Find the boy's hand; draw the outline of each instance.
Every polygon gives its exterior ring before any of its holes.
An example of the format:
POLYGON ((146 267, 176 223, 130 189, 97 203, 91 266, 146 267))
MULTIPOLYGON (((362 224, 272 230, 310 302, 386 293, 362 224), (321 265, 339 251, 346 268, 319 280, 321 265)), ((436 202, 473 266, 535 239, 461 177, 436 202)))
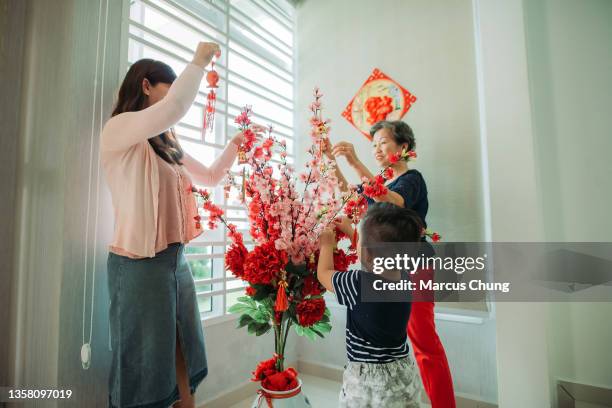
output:
POLYGON ((325 246, 334 246, 336 243, 336 238, 334 229, 330 228, 331 227, 326 227, 321 233, 319 237, 319 243, 320 247, 325 246))
POLYGON ((347 217, 343 216, 344 217, 337 218, 333 221, 340 231, 341 231, 349 237, 352 237, 353 233, 353 228, 351 220, 347 217))

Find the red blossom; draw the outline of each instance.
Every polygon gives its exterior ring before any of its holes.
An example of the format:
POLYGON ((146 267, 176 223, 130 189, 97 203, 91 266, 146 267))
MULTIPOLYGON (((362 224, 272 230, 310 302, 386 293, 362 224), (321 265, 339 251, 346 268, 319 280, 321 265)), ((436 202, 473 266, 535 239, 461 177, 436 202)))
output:
POLYGON ((286 265, 288 261, 288 257, 285 251, 280 251, 276 249, 273 241, 270 241, 257 246, 248 254, 244 263, 244 274, 243 279, 252 284, 270 284, 272 280, 276 278, 279 273, 286 265))
POLYGON ((377 175, 364 184, 363 191, 364 194, 371 198, 375 198, 383 196, 387 194, 388 190, 384 184, 385 180, 382 175, 377 175))
POLYGON ((290 367, 283 371, 279 372, 277 368, 279 358, 279 354, 274 354, 274 356, 270 359, 260 362, 252 373, 253 375, 251 381, 255 382, 260 381, 263 388, 272 391, 286 391, 294 389, 298 386, 297 371, 290 367))
POLYGON ((272 374, 266 377, 262 382, 262 387, 268 390, 273 391, 286 391, 294 389, 298 386, 297 376, 297 372, 292 368, 287 368, 286 370, 272 374))
POLYGON ((245 291, 246 295, 251 297, 255 296, 256 292, 256 289, 254 287, 250 286, 248 286, 245 291))
POLYGON ((198 190, 198 194, 202 197, 204 201, 208 201, 210 199, 210 195, 208 191, 203 189, 199 189, 201 190, 198 190))
POLYGON ((276 364, 279 357, 275 354, 271 359, 265 360, 259 363, 256 368, 253 372, 253 376, 251 381, 261 381, 265 379, 265 378, 278 372, 276 368, 276 364))
POLYGON ((348 270, 349 266, 357 261, 358 257, 356 253, 351 251, 347 253, 342 249, 337 249, 333 254, 334 264, 334 268, 336 271, 345 272, 348 270))
MULTIPOLYGON (((203 209, 209 213, 209 218, 208 225, 210 229, 215 229, 217 226, 217 222, 222 221, 222 217, 224 213, 222 209, 216 205, 212 203, 209 199, 206 199, 203 204, 203 209)), ((199 223, 199 219, 196 219, 196 222, 199 223)), ((195 216, 198 217, 200 216, 195 216)))
POLYGON ((251 121, 249 117, 251 112, 251 110, 248 106, 244 108, 244 109, 235 119, 235 123, 239 125, 241 127, 246 127, 250 125, 251 121))
POLYGON ((391 167, 387 167, 384 171, 383 174, 383 178, 384 176, 385 180, 388 180, 393 178, 394 172, 392 168, 391 167))
POLYGON ((399 152, 395 153, 389 153, 388 155, 388 159, 389 163, 394 164, 398 162, 401 158, 402 156, 402 152, 399 152))
POLYGON ((302 292, 302 296, 305 297, 311 295, 313 296, 323 294, 324 289, 317 280, 314 275, 311 274, 306 277, 303 282, 302 292))
POLYGON ((233 243, 230 247, 228 251, 226 251, 225 258, 226 269, 231 271, 233 275, 239 278, 243 277, 245 273, 244 268, 245 261, 249 253, 241 241, 240 243, 233 243))
POLYGON ((272 148, 272 147, 274 143, 274 139, 270 138, 267 138, 263 141, 262 146, 264 149, 268 149, 272 148))
POLYGON ((236 225, 232 224, 227 224, 228 230, 228 235, 232 242, 236 244, 242 244, 243 242, 243 237, 241 233, 237 232, 237 228, 236 225))
POLYGON ((339 227, 336 227, 335 229, 336 239, 337 241, 341 241, 342 239, 349 238, 343 231, 341 231, 339 227))
POLYGON ((245 152, 246 151, 250 151, 256 141, 256 135, 251 129, 247 129, 243 131, 244 140, 243 144, 245 152))
POLYGON ((313 325, 321 320, 324 314, 325 310, 325 301, 321 298, 310 299, 304 300, 298 304, 296 310, 298 318, 298 321, 301 326, 308 327, 313 325))
POLYGON ((360 219, 364 215, 367 210, 368 206, 367 201, 363 196, 360 195, 352 199, 347 202, 344 208, 344 213, 351 219, 360 219))

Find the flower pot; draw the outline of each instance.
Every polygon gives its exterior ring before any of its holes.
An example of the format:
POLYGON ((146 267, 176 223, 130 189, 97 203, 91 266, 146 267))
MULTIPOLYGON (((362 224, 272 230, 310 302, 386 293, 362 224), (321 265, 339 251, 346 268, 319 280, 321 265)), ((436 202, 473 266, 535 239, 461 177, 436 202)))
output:
POLYGON ((298 379, 298 386, 294 389, 286 391, 276 391, 266 390, 265 388, 261 387, 251 407, 252 408, 311 408, 311 405, 308 399, 302 391, 301 387, 302 383, 300 379, 298 379))

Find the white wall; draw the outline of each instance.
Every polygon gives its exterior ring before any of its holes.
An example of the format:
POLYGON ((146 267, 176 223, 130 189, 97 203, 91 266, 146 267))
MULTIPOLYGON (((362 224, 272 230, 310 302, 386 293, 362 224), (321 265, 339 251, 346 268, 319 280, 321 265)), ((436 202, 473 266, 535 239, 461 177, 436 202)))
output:
MULTIPOLYGON (((538 161, 537 178, 542 202, 546 239, 553 241, 612 241, 612 217, 608 216, 612 193, 610 179, 612 175, 609 153, 612 149, 612 74, 612 2, 604 0, 589 0, 578 2, 567 0, 532 0, 525 2, 526 35, 529 60, 529 71, 535 133, 535 147, 538 161)), ((606 303, 572 303, 551 305, 549 325, 551 380, 562 378, 588 384, 612 387, 612 354, 609 349, 612 339, 612 302, 606 303)))
MULTIPOLYGON (((475 32, 477 50, 482 141, 484 150, 482 171, 488 181, 486 185, 490 233, 488 238, 495 242, 530 242, 543 240, 541 213, 534 175, 536 168, 530 107, 522 0, 474 0, 475 32)), ((496 304, 496 335, 498 391, 499 407, 550 407, 550 389, 548 367, 546 329, 546 305, 535 303, 517 303, 501 302, 496 304)))
MULTIPOLYGON (((362 161, 373 171, 376 167, 369 141, 339 115, 374 68, 379 68, 416 95, 418 99, 405 118, 415 132, 418 157, 413 166, 424 174, 428 186, 430 207, 427 222, 448 241, 480 241, 485 239, 481 155, 473 25, 471 1, 415 0, 392 1, 340 0, 307 0, 298 7, 297 21, 298 63, 296 123, 299 137, 308 140, 308 106, 314 86, 319 86, 323 94, 324 114, 332 119, 331 143, 343 140, 352 141, 362 161)), ((461 323, 441 320, 435 322, 446 349, 457 392, 494 402, 497 398, 495 354, 495 319, 486 319, 482 324, 461 323)), ((346 362, 344 343, 345 309, 331 306, 333 329, 328 339, 312 343, 305 339, 300 342, 299 359, 340 367, 346 362)), ((350 182, 358 181, 341 159, 340 165, 350 182)), ((305 152, 298 152, 298 169, 304 161, 305 152)))

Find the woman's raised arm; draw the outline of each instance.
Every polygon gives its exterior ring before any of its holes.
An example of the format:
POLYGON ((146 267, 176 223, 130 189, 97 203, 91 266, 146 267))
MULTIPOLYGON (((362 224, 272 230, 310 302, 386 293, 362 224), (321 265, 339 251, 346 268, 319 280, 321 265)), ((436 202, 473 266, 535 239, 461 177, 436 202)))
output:
POLYGON ((188 64, 179 77, 174 81, 165 97, 160 101, 142 110, 133 112, 125 112, 111 118, 104 127, 101 137, 101 150, 122 150, 160 134, 164 132, 174 125, 185 115, 195 99, 201 81, 204 73, 204 68, 212 59, 219 49, 219 45, 212 43, 199 43, 192 62, 188 64))

